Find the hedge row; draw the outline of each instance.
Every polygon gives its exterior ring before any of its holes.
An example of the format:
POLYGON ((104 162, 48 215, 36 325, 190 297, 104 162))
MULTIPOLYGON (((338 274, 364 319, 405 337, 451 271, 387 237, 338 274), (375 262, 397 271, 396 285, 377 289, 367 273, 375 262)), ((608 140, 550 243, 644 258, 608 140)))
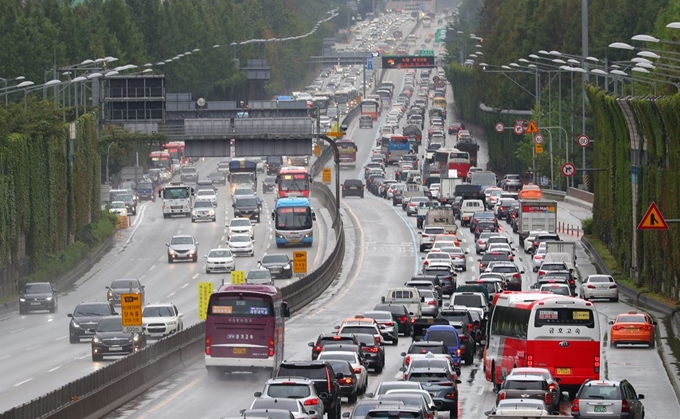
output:
POLYGON ((632 123, 641 141, 640 148, 644 151, 637 162, 637 154, 631 151, 631 134, 620 102, 625 99, 618 99, 594 87, 589 87, 587 91, 593 112, 595 126, 594 167, 607 168, 607 172, 595 172, 595 198, 593 213, 593 233, 600 237, 624 269, 636 269, 638 273, 638 285, 678 301, 680 294, 679 279, 680 273, 680 236, 677 224, 671 224, 669 231, 637 231, 636 259, 633 253, 633 237, 637 225, 647 210, 651 202, 656 202, 665 218, 679 218, 680 203, 680 94, 656 99, 644 98, 633 98, 628 101, 632 114, 632 123), (637 200, 633 203, 633 165, 637 176, 637 200), (637 212, 633 220, 633 205, 637 212))

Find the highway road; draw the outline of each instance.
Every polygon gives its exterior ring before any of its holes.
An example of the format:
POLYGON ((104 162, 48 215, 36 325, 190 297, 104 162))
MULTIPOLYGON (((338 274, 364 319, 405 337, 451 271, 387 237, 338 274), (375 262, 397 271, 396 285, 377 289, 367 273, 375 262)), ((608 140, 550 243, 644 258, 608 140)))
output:
MULTIPOLYGON (((190 218, 163 219, 160 199, 153 202, 145 202, 138 206, 138 215, 131 217, 133 225, 119 232, 112 249, 70 290, 61 290, 58 312, 53 314, 36 312, 25 315, 12 313, 0 318, 0 334, 3 338, 0 347, 1 374, 0 379, 0 411, 4 411, 46 393, 109 364, 114 358, 107 358, 102 362, 92 362, 89 341, 84 340, 79 344, 68 344, 69 319, 68 315, 80 301, 104 301, 106 297, 106 286, 117 278, 139 278, 145 288, 147 303, 173 302, 183 314, 185 328, 197 322, 197 282, 211 281, 218 288, 222 281, 229 282, 229 274, 206 274, 203 256, 212 248, 226 247, 225 221, 233 217, 228 186, 220 186, 218 191, 217 222, 192 223, 190 218), (175 234, 192 234, 199 242, 199 259, 197 263, 183 262, 167 264, 165 243, 175 234)), ((237 269, 247 271, 255 267, 263 253, 286 253, 292 258, 293 248, 277 249, 273 236, 273 228, 270 216, 274 203, 274 194, 260 195, 265 199, 261 223, 255 227, 256 257, 240 257, 235 260, 237 269)), ((328 234, 333 235, 328 211, 314 198, 312 204, 317 213, 313 247, 307 248, 310 271, 322 263, 325 252, 333 249, 326 246, 328 234)), ((202 178, 215 169, 218 159, 207 159, 196 163, 202 178)), ((277 286, 285 286, 293 280, 276 279, 277 286)), ((259 174, 260 183, 264 175, 259 174)))

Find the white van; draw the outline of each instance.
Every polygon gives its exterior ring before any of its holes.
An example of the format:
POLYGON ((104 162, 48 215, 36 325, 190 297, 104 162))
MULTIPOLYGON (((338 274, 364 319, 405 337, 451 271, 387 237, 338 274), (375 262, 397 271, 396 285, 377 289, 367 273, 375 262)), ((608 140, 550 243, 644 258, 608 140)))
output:
POLYGON ((460 208, 460 214, 461 226, 469 225, 474 213, 480 211, 484 211, 485 209, 483 201, 479 199, 467 199, 462 201, 460 208))

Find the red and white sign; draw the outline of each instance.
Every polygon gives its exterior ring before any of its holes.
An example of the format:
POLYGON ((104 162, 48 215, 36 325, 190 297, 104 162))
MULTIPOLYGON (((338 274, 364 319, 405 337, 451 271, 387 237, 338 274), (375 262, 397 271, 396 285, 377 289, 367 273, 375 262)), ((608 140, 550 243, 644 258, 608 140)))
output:
POLYGON ((563 164, 561 168, 561 172, 564 176, 569 177, 573 177, 576 173, 576 168, 574 164, 570 162, 568 162, 563 164))
POLYGON ((505 125, 501 122, 497 122, 494 127, 496 132, 498 133, 502 133, 504 131, 505 127, 505 125))
POLYGON ((537 144, 543 144, 544 140, 544 138, 543 136, 539 134, 534 137, 534 142, 537 144))
POLYGON ((513 127, 513 132, 517 135, 523 135, 525 130, 523 125, 517 124, 513 127))
POLYGON ((582 134, 577 137, 577 139, 578 145, 583 148, 584 148, 588 147, 590 143, 590 139, 587 135, 583 134, 582 134))

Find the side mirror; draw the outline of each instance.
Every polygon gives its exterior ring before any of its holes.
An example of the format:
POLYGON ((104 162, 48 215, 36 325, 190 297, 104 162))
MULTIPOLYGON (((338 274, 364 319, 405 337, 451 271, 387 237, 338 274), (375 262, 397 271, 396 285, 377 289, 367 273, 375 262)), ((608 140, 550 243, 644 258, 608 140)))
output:
POLYGON ((271 217, 273 221, 275 218, 275 213, 274 210, 271 214, 271 217))
POLYGON ((609 325, 613 325, 614 323, 615 322, 610 320, 608 323, 609 325))
POLYGON ((70 318, 74 316, 70 313, 68 313, 67 316, 68 317, 70 318))
POLYGON ((312 212, 312 220, 315 221, 316 221, 316 216, 315 212, 312 212))
POLYGON ((563 380, 559 377, 554 377, 554 379, 556 382, 560 382, 563 380))
POLYGON ((316 411, 314 410, 310 410, 308 411, 307 412, 307 413, 313 416, 316 415, 316 411))
POLYGON ((110 287, 109 286, 105 286, 105 289, 110 289, 110 287))
POLYGON ((308 342, 308 346, 310 347, 314 347, 315 345, 315 343, 313 342, 308 342))
POLYGON ((255 392, 254 395, 254 397, 260 397, 262 396, 262 392, 255 392))
POLYGON ((246 409, 243 409, 239 410, 239 413, 242 415, 245 413, 246 409))
POLYGON ((381 303, 385 303, 385 298, 383 295, 381 298, 381 303))
POLYGON ((178 313, 178 317, 181 318, 183 318, 183 313, 178 313))
POLYGON ((283 302, 282 304, 283 312, 284 317, 290 317, 290 310, 289 306, 287 302, 283 302))
POLYGON ((169 243, 164 244, 167 246, 165 247, 169 247, 169 243))
POLYGON ((198 246, 198 245, 201 243, 197 242, 194 244, 198 246))
POLYGON ((520 274, 524 274, 525 272, 526 271, 522 270, 521 269, 520 274))
POLYGON ((400 366, 399 371, 404 372, 406 371, 406 368, 405 367, 401 367, 400 366))
POLYGON ((645 398, 644 394, 638 394, 638 400, 641 400, 645 398))
MULTIPOLYGON (((375 397, 375 394, 373 393, 365 393, 365 397, 367 398, 371 398, 375 397)), ((347 413, 349 413, 348 411, 347 413)))
POLYGON ((350 412, 343 412, 342 415, 343 418, 350 418, 350 412))
POLYGON ((204 255, 204 258, 207 259, 208 257, 208 255, 204 255))
POLYGON ((402 352, 400 355, 403 357, 405 357, 407 355, 406 352, 402 352))
POLYGON ((335 330, 339 330, 340 328, 341 327, 337 325, 335 326, 334 327, 335 330))

